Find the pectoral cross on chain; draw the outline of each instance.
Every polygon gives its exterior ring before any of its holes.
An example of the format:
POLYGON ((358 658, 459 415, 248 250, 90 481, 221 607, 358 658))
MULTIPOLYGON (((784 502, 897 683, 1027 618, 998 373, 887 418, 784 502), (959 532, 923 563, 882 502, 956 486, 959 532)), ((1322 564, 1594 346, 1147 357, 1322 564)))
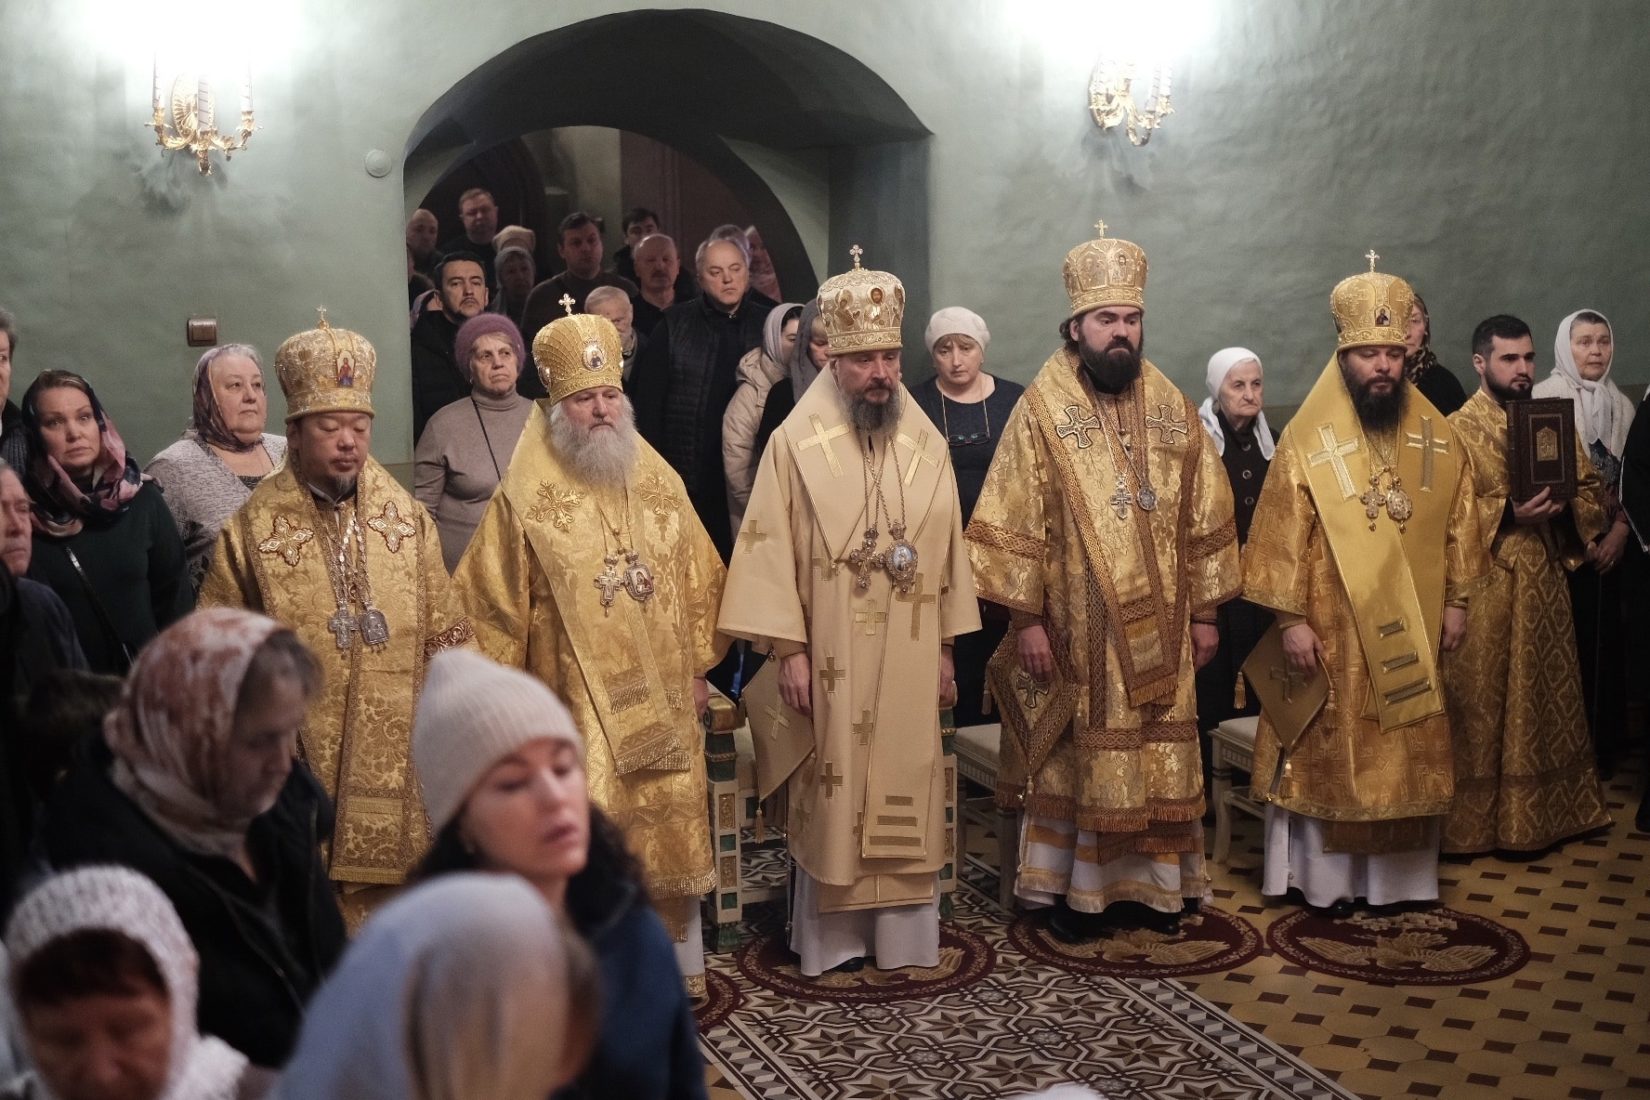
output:
POLYGON ((1123 481, 1119 479, 1116 490, 1109 501, 1119 519, 1127 519, 1129 512, 1129 507, 1134 503, 1134 496, 1127 488, 1123 481))
POLYGON ((352 647, 354 634, 360 628, 356 617, 346 609, 341 607, 328 619, 327 628, 334 636, 338 650, 347 650, 352 647))
POLYGON ((601 601, 604 608, 604 613, 609 614, 617 591, 624 586, 624 581, 617 569, 617 559, 610 555, 604 559, 606 568, 594 580, 594 584, 601 592, 601 601))

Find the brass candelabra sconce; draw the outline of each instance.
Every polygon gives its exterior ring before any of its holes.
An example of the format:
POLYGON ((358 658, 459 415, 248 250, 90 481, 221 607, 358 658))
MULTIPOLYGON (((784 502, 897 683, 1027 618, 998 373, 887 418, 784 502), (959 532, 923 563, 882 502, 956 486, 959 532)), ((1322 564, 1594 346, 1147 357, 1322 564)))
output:
POLYGON ((227 161, 236 152, 246 148, 255 126, 249 73, 244 75, 241 83, 239 124, 231 134, 218 131, 216 100, 208 77, 185 74, 176 75, 165 95, 158 59, 154 69, 151 127, 155 130, 158 145, 167 151, 185 150, 194 155, 201 175, 212 174, 211 152, 220 152, 227 161))
POLYGON ((1173 111, 1170 101, 1170 70, 1168 65, 1104 58, 1095 69, 1090 86, 1090 110, 1097 124, 1107 130, 1124 124, 1129 141, 1137 147, 1147 144, 1152 133, 1173 111))

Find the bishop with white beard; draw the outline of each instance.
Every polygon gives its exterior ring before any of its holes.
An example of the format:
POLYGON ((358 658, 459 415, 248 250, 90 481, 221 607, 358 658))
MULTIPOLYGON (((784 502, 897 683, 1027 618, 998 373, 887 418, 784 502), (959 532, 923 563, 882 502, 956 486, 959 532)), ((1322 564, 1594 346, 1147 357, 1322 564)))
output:
POLYGON ((704 984, 698 901, 714 884, 700 716, 709 698, 704 676, 727 648, 714 623, 725 577, 720 557, 689 503, 679 477, 636 432, 630 404, 621 391, 622 347, 615 326, 597 315, 568 315, 543 328, 533 341, 534 358, 548 394, 531 413, 512 461, 452 579, 473 618, 480 647, 494 660, 535 673, 566 701, 583 733, 590 797, 618 825, 643 868, 646 888, 673 938, 690 993, 702 993, 704 984))

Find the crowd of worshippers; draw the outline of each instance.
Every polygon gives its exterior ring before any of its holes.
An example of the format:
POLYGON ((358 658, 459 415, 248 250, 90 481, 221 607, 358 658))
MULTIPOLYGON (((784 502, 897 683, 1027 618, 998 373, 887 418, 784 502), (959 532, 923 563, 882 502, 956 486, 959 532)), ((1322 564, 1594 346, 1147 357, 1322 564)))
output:
POLYGON ((45 368, 11 401, 23 323, 1 311, 0 840, 12 1054, 26 1070, 7 1098, 703 1096, 692 1004, 706 990, 701 901, 717 882, 706 797, 705 715, 738 699, 752 728, 757 797, 790 853, 786 932, 803 976, 939 964, 938 876, 946 860, 941 724, 1000 725, 999 804, 1019 815, 1014 894, 1073 944, 1140 926, 1169 933, 1209 895, 1204 856, 1210 728, 1258 712, 1252 785, 1265 807, 1263 893, 1335 914, 1436 903, 1440 855, 1542 851, 1610 825, 1599 778, 1625 754, 1625 591, 1650 535, 1650 424, 1611 382, 1613 328, 1595 309, 1564 317, 1542 382, 1529 326, 1502 314, 1476 327, 1471 396, 1432 352, 1427 307, 1404 280, 1369 267, 1332 288, 1327 363, 1279 436, 1266 421, 1261 355, 1231 346, 1210 356, 1200 406, 1145 357, 1146 253, 1103 232, 1067 254, 1054 349, 1026 388, 985 371, 991 332, 970 308, 939 309, 924 330, 933 377, 906 389, 904 286, 854 257, 806 303, 782 303, 753 231, 719 231, 697 246, 690 280, 650 212, 628 216, 621 270, 605 270, 599 222, 575 213, 558 230, 566 272, 535 285, 530 232, 498 228, 491 195, 463 195, 464 237, 436 254, 433 215, 408 222, 409 268, 428 264, 436 287, 413 292, 411 373, 418 432, 412 492, 372 457, 377 349, 324 315, 275 351, 285 432, 268 432, 264 360, 244 343, 212 348, 195 365, 189 430, 140 468, 87 376, 45 368), (1575 494, 1513 495, 1507 403, 1534 394, 1573 402, 1575 494))

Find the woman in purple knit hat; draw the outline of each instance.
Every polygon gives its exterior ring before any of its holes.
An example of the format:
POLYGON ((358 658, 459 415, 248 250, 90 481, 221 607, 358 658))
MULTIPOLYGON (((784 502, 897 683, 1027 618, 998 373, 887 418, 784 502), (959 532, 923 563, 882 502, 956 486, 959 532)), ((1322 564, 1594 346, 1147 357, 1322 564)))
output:
POLYGON ((435 517, 441 541, 444 561, 449 572, 455 568, 511 458, 532 407, 532 401, 517 392, 516 381, 527 359, 519 329, 507 316, 483 312, 462 324, 455 339, 455 360, 471 379, 471 394, 438 410, 429 420, 415 450, 414 495, 435 517))

